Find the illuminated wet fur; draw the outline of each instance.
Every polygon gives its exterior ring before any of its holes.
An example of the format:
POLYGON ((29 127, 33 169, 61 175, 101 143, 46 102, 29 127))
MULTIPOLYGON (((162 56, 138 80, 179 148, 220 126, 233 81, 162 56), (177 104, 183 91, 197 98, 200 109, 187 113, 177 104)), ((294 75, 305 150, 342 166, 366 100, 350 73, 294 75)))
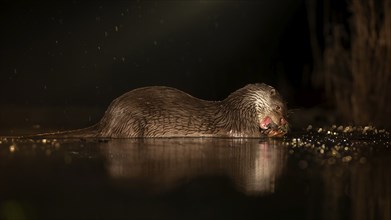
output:
POLYGON ((172 137, 193 136, 197 137, 201 136, 210 137, 257 137, 262 136, 259 125, 259 121, 267 116, 271 118, 274 123, 278 125, 281 117, 285 117, 286 108, 279 94, 271 87, 265 84, 250 84, 230 94, 224 101, 207 101, 196 98, 176 89, 167 87, 148 87, 136 89, 124 94, 112 102, 101 121, 94 127, 96 136, 120 138, 125 137, 172 137), (274 111, 275 104, 281 106, 281 112, 274 111))
POLYGON ((26 137, 55 138, 122 138, 145 137, 256 137, 267 136, 272 137, 285 135, 288 129, 288 124, 286 120, 286 108, 278 92, 272 87, 265 84, 250 84, 230 94, 224 101, 207 101, 196 98, 186 93, 173 88, 158 86, 139 88, 126 93, 113 101, 108 108, 100 122, 90 127, 82 129, 34 135, 26 137))

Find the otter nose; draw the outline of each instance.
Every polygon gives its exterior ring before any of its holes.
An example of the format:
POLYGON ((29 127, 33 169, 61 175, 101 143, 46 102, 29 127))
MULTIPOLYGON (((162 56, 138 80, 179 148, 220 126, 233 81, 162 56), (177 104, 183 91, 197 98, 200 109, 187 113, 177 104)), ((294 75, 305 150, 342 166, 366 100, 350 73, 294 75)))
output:
POLYGON ((285 125, 289 123, 285 120, 286 119, 282 117, 280 120, 280 125, 285 125))

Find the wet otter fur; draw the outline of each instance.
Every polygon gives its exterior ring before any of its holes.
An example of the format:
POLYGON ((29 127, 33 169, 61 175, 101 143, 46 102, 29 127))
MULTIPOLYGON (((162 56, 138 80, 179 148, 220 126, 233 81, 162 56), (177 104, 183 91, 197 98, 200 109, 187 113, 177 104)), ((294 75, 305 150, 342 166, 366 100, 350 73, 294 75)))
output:
POLYGON ((108 108, 100 122, 88 128, 63 132, 43 134, 37 136, 51 138, 92 138, 96 137, 109 138, 163 137, 243 137, 282 136, 287 133, 288 125, 286 118, 287 109, 281 97, 273 87, 263 84, 250 84, 232 93, 225 99, 221 101, 208 101, 196 98, 184 92, 173 88, 161 86, 154 86, 135 89, 124 94, 113 101, 108 108))

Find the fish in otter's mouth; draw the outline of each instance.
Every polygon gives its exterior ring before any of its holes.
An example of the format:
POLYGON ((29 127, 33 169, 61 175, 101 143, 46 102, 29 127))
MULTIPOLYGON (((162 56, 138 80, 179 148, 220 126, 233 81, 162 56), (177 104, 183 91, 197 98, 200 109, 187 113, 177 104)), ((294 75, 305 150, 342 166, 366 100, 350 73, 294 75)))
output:
POLYGON ((281 137, 287 133, 288 131, 288 122, 283 118, 280 119, 279 125, 274 122, 269 116, 267 116, 261 120, 260 121, 259 128, 260 126, 260 132, 265 135, 269 137, 281 137))

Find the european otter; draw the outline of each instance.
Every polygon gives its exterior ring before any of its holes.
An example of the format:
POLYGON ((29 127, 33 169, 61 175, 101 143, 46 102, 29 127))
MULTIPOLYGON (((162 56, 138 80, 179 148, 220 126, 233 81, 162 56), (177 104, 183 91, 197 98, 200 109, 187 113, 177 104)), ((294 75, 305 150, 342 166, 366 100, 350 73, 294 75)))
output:
POLYGON ((199 99, 179 90, 170 87, 156 86, 139 88, 126 93, 114 100, 109 106, 100 122, 91 127, 77 130, 39 135, 41 137, 63 137, 67 138, 74 137, 80 138, 96 137, 119 138, 150 137, 241 137, 282 136, 287 132, 288 126, 286 119, 286 106, 277 91, 273 87, 263 84, 250 84, 232 93, 224 101, 208 101, 199 99))

